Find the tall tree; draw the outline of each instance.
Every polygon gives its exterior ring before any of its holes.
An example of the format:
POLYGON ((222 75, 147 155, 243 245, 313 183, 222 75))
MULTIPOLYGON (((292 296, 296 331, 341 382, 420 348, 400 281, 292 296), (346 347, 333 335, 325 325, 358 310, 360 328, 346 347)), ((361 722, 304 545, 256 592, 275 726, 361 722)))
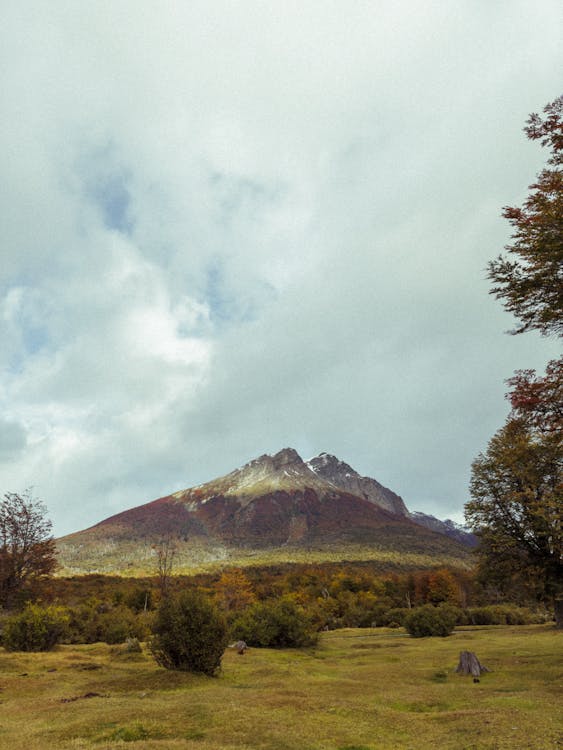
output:
POLYGON ((34 581, 53 572, 56 566, 56 548, 51 532, 52 525, 46 514, 46 509, 43 503, 33 497, 30 490, 26 490, 22 495, 15 493, 6 493, 0 504, 0 605, 9 608, 14 602, 18 594, 24 590, 34 581))
POLYGON ((530 193, 522 207, 504 207, 504 215, 513 227, 512 244, 505 246, 509 257, 501 255, 488 265, 488 276, 494 285, 490 291, 521 321, 514 334, 536 329, 543 334, 563 336, 563 96, 556 99, 544 108, 544 117, 532 113, 524 130, 530 140, 539 140, 542 146, 550 149, 550 156, 547 162, 548 166, 541 171, 535 183, 530 186, 530 193))
POLYGON ((561 415, 563 411, 563 358, 549 363, 545 377, 536 377, 534 370, 521 371, 508 381, 513 388, 507 395, 513 407, 505 425, 491 440, 485 453, 479 455, 473 463, 470 490, 472 499, 465 507, 467 521, 480 538, 479 552, 482 566, 490 570, 505 571, 508 576, 539 585, 539 594, 554 603, 558 628, 563 626, 563 473, 562 429, 561 415))

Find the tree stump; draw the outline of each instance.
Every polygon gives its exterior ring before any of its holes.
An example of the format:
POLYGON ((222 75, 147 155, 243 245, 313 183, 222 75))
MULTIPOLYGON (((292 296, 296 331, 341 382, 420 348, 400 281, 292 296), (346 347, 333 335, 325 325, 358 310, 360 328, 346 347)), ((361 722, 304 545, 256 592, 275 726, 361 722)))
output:
POLYGON ((475 653, 467 651, 462 651, 460 654, 460 658, 459 663, 456 669, 456 673, 465 674, 471 674, 474 678, 478 678, 482 673, 491 671, 480 663, 475 653))

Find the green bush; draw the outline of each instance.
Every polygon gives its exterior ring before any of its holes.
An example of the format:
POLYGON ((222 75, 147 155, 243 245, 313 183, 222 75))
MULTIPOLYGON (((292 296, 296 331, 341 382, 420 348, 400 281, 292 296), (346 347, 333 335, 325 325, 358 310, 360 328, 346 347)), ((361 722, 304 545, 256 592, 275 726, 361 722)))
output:
POLYGON ((439 636, 444 637, 450 635, 454 628, 456 623, 456 612, 447 606, 434 607, 433 605, 426 605, 411 610, 405 619, 404 625, 408 633, 415 637, 439 636))
POLYGON ((471 624, 478 625, 523 625, 542 622, 542 616, 536 613, 531 612, 528 608, 515 606, 508 604, 499 604, 480 607, 471 608, 468 613, 471 624))
POLYGON ((70 642, 75 643, 86 643, 105 642, 109 644, 124 643, 127 638, 136 638, 144 641, 150 633, 149 622, 152 614, 143 612, 136 614, 124 605, 112 605, 106 602, 92 601, 70 609, 70 642))
POLYGON ((223 653, 227 644, 227 627, 223 616, 212 602, 199 592, 191 590, 175 596, 168 596, 162 601, 153 625, 153 637, 150 643, 151 650, 158 664, 166 668, 212 675, 219 669, 223 653))
POLYGON ((7 651, 25 651, 30 652, 47 651, 53 648, 67 633, 69 617, 67 612, 64 608, 55 606, 43 607, 28 602, 23 611, 6 618, 2 635, 2 644, 7 651))
POLYGON ((407 608, 391 608, 382 613, 377 623, 378 625, 392 627, 403 626, 407 616, 411 610, 407 608))
POLYGON ((246 641, 249 645, 263 647, 276 647, 280 648, 313 646, 317 641, 318 635, 314 628, 311 618, 305 613, 304 609, 295 603, 291 597, 287 596, 274 601, 268 601, 254 604, 246 610, 234 623, 232 629, 233 638, 246 641))

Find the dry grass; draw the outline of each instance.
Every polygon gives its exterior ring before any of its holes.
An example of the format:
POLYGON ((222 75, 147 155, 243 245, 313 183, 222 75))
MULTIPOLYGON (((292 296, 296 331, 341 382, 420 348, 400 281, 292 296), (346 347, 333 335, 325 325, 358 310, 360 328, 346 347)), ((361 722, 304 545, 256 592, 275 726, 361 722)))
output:
POLYGON ((166 671, 156 666, 148 655, 129 655, 106 645, 63 647, 51 654, 0 654, 0 747, 12 750, 33 750, 82 748, 152 750, 184 749, 209 750, 385 750, 431 748, 463 750, 539 750, 563 748, 562 692, 563 684, 563 635, 546 626, 467 629, 445 639, 411 639, 401 631, 349 630, 324 634, 317 650, 306 652, 251 649, 243 658, 228 650, 224 658, 222 676, 213 679, 166 671), (492 672, 483 676, 479 684, 452 673, 462 649, 472 650, 492 672))

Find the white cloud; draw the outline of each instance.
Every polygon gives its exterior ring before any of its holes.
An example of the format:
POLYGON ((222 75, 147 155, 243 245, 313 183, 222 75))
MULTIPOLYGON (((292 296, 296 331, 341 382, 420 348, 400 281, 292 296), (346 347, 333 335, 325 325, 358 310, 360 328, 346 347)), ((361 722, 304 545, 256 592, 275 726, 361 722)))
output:
POLYGON ((4 231, 0 280, 0 403, 6 421, 0 424, 0 488, 14 491, 33 484, 51 509, 58 533, 82 527, 122 508, 213 477, 262 452, 292 444, 307 455, 327 449, 403 493, 408 506, 445 515, 458 515, 465 497, 470 462, 505 416, 502 381, 517 367, 541 366, 556 353, 553 341, 503 335, 512 322, 488 295, 484 267, 509 238, 500 207, 520 201, 545 156, 520 133, 527 115, 556 97, 561 60, 557 3, 503 5, 429 2, 399 3, 215 3, 123 2, 28 4, 7 8, 2 29, 2 106, 0 168, 4 177, 0 207, 4 231))

